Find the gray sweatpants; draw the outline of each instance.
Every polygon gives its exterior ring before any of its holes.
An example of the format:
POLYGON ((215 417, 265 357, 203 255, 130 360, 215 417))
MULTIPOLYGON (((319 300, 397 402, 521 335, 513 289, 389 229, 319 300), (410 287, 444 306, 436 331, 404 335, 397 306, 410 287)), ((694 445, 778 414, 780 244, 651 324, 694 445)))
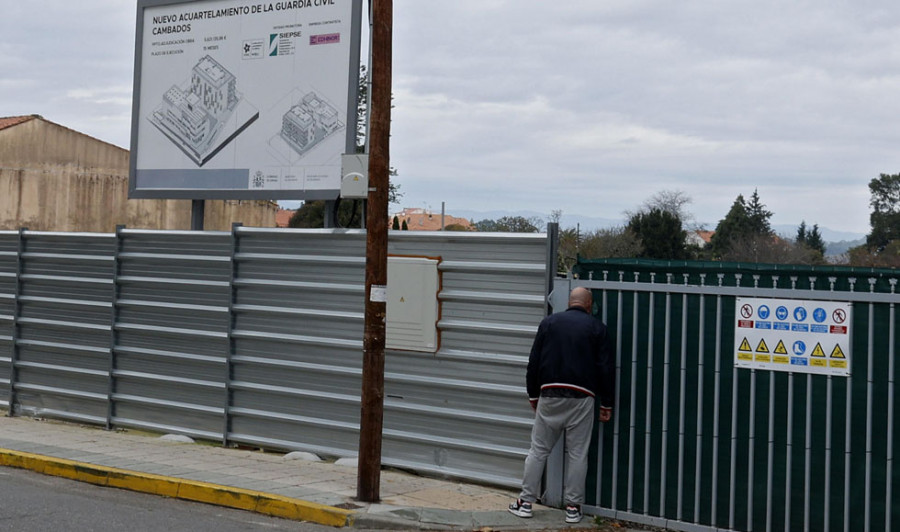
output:
POLYGON ((539 497, 540 485, 547 457, 565 430, 565 480, 564 503, 581 505, 584 501, 585 483, 588 465, 588 454, 594 418, 594 397, 575 398, 540 397, 534 425, 532 431, 531 446, 526 458, 520 499, 527 502, 535 502, 539 497))

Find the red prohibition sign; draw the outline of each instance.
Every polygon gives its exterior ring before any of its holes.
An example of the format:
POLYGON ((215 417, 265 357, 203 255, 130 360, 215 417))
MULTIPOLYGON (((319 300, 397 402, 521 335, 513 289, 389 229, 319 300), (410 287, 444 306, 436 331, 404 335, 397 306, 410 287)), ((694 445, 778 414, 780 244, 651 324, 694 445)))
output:
POLYGON ((750 318, 752 316, 753 312, 753 308, 750 304, 746 304, 741 307, 741 313, 742 317, 746 318, 750 318))
POLYGON ((846 319, 846 312, 842 309, 835 309, 832 316, 836 323, 843 323, 846 319))

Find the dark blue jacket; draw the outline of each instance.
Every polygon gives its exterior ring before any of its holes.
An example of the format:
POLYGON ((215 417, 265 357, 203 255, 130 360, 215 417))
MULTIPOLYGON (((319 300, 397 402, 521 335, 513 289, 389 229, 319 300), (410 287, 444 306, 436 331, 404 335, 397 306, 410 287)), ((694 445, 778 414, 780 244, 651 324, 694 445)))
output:
POLYGON ((607 328, 601 321, 596 319, 581 307, 573 306, 562 312, 545 317, 540 324, 530 354, 526 378, 528 396, 533 402, 541 395, 562 395, 569 396, 583 394, 599 398, 602 406, 612 407, 614 402, 615 368, 607 328))

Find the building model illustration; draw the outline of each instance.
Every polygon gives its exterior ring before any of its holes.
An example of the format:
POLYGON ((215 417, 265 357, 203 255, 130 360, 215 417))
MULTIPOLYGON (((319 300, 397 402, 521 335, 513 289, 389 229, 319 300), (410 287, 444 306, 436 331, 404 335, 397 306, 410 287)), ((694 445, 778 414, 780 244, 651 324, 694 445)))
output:
POLYGON ((338 112, 334 107, 322 99, 314 92, 309 92, 283 116, 281 136, 298 154, 302 155, 333 133, 343 128, 343 123, 339 122, 338 112))
POLYGON ((189 84, 184 88, 174 85, 162 96, 163 103, 151 114, 150 121, 199 166, 202 166, 258 117, 258 112, 246 111, 242 113, 236 113, 242 102, 242 95, 236 91, 236 77, 210 56, 206 54, 193 68, 189 84))

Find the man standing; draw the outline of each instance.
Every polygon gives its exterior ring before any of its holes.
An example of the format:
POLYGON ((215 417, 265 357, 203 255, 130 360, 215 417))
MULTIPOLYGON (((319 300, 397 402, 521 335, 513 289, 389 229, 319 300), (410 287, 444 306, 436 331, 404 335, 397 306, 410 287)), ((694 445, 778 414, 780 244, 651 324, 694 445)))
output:
POLYGON ((509 512, 524 518, 532 518, 532 504, 538 499, 541 480, 548 455, 565 430, 566 457, 565 482, 566 523, 576 523, 581 521, 588 461, 588 452, 593 426, 595 397, 600 398, 599 421, 605 422, 611 419, 614 392, 615 370, 606 325, 592 316, 592 295, 589 289, 578 287, 570 293, 567 311, 546 317, 540 324, 530 353, 526 378, 528 396, 536 415, 531 437, 531 446, 526 459, 521 492, 518 499, 509 505, 509 512))

